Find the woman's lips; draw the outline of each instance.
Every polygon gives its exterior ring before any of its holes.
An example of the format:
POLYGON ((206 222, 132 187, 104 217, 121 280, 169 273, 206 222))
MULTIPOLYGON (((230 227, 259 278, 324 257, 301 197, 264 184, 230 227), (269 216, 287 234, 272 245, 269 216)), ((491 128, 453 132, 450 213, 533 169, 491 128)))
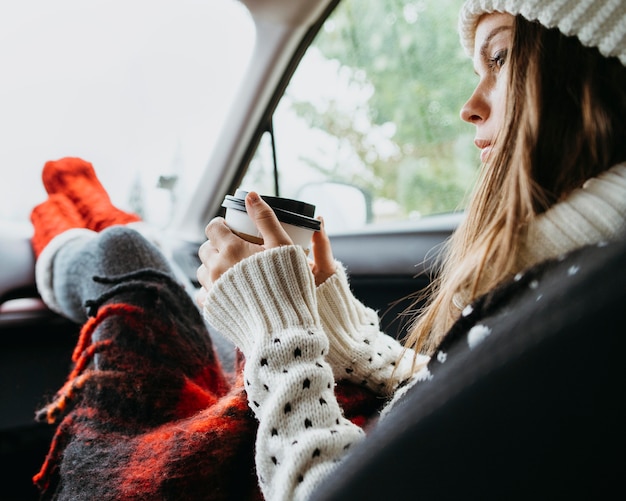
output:
POLYGON ((481 161, 484 163, 487 159, 492 149, 491 141, 487 140, 479 139, 475 139, 474 144, 481 150, 480 155, 481 161))

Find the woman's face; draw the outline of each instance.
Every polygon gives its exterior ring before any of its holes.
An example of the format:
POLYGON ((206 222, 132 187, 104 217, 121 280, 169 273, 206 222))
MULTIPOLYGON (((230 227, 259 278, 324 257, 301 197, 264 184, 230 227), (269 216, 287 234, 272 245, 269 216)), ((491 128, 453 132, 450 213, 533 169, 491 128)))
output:
POLYGON ((461 110, 461 119, 476 126, 476 133, 474 142, 481 151, 481 161, 485 162, 490 153, 497 134, 503 126, 505 115, 505 108, 508 71, 507 59, 512 42, 513 16, 501 13, 486 14, 480 19, 476 30, 473 60, 474 70, 480 79, 473 93, 461 110))

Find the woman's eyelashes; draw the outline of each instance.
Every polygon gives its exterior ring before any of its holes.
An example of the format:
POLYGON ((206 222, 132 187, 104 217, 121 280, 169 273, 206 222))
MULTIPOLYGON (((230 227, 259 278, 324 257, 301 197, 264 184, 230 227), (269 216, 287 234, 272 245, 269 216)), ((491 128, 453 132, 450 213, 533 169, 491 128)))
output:
POLYGON ((487 65, 490 71, 496 71, 500 70, 505 63, 507 58, 508 53, 508 49, 504 48, 506 49, 501 49, 495 52, 495 53, 492 57, 488 58, 487 65))

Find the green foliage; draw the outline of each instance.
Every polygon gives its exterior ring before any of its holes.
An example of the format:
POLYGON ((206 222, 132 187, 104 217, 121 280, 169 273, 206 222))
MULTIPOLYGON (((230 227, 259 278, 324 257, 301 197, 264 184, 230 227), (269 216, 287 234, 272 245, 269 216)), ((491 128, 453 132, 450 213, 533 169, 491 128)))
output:
POLYGON ((459 119, 459 110, 472 91, 475 82, 470 59, 462 52, 456 27, 461 0, 345 0, 337 8, 314 43, 327 59, 337 60, 356 88, 371 87, 375 90, 364 105, 370 128, 355 127, 355 119, 333 103, 318 109, 310 103, 293 103, 293 109, 308 123, 349 144, 368 174, 338 164, 327 175, 337 180, 351 182, 371 192, 375 198, 391 199, 399 203, 405 216, 415 212, 426 214, 459 209, 477 163, 475 155, 469 153, 473 129, 459 119), (381 154, 380 141, 372 140, 372 130, 393 130, 387 139, 395 145, 391 153, 381 154))

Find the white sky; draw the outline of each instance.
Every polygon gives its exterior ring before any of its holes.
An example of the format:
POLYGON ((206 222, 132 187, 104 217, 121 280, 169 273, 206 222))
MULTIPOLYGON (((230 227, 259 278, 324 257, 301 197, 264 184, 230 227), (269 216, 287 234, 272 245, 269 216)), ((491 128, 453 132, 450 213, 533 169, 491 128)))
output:
POLYGON ((153 187, 159 174, 169 174, 177 158, 186 171, 188 181, 194 179, 193 173, 205 167, 220 123, 227 111, 237 84, 245 68, 254 39, 254 29, 245 9, 235 0, 17 0, 0 2, 0 220, 26 219, 32 207, 46 197, 39 176, 45 161, 67 156, 79 156, 91 162, 116 203, 125 203, 129 184, 140 171, 143 182, 153 187))

